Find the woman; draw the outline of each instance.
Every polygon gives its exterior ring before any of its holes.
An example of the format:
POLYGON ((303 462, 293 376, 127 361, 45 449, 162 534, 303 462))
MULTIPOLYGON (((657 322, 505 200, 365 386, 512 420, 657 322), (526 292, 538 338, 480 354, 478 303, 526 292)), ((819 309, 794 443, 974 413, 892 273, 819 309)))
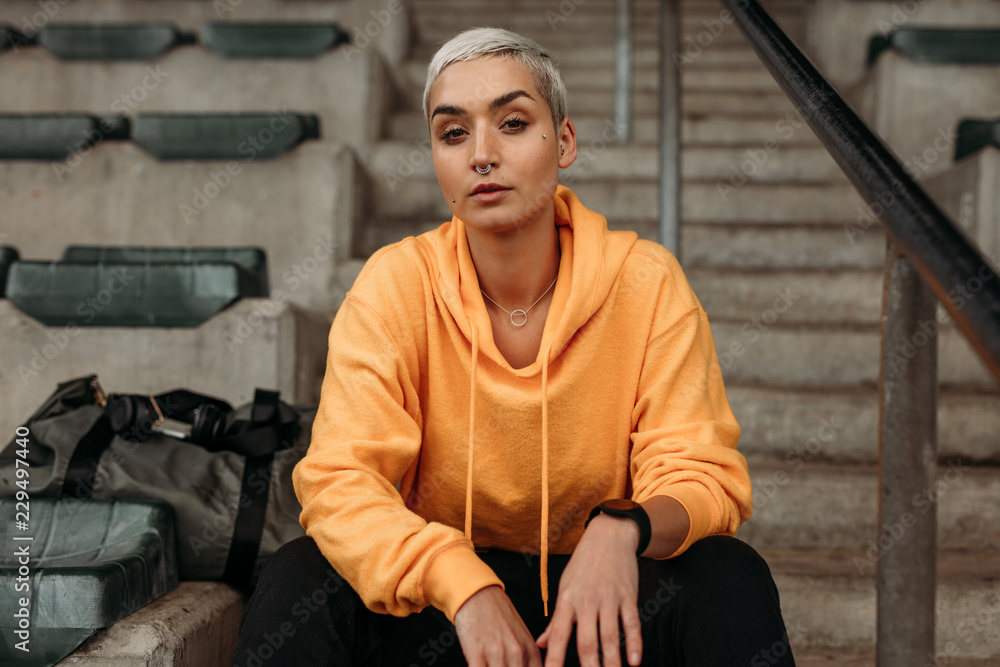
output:
POLYGON ((773 581, 761 558, 730 536, 751 513, 751 488, 745 460, 735 449, 739 430, 726 399, 708 321, 674 257, 660 245, 607 229, 606 221, 558 183, 558 173, 576 160, 576 130, 566 114, 565 90, 553 62, 537 44, 507 31, 476 28, 445 43, 430 64, 424 99, 436 175, 454 218, 435 230, 383 248, 370 258, 333 322, 330 355, 310 451, 293 473, 308 537, 285 546, 268 563, 246 613, 233 665, 269 657, 268 664, 382 664, 542 665, 582 664, 679 665, 792 664, 773 581))

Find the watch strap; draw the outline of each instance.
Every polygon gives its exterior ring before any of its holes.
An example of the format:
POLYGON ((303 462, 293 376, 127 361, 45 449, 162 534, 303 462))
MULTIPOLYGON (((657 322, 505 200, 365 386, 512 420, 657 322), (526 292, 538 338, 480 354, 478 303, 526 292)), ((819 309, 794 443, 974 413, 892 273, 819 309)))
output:
POLYGON ((648 546, 652 536, 651 523, 647 513, 638 503, 633 503, 632 509, 620 509, 607 506, 603 502, 592 509, 590 514, 585 524, 585 530, 593 518, 603 513, 608 515, 628 518, 634 520, 640 531, 639 541, 636 552, 637 556, 642 554, 648 546))

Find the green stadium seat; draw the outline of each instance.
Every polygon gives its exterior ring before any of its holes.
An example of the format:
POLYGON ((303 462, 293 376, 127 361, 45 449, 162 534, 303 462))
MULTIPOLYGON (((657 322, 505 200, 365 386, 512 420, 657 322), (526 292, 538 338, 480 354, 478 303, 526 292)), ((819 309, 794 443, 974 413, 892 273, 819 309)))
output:
POLYGON ((967 119, 960 122, 958 126, 956 143, 955 162, 990 145, 1000 149, 1000 118, 993 120, 979 120, 967 119))
POLYGON ((254 22, 209 22, 202 28, 201 39, 203 45, 222 56, 229 58, 315 58, 327 51, 349 41, 349 36, 335 23, 254 22))
MULTIPOLYGON (((97 629, 109 626, 177 587, 179 582, 175 537, 175 515, 170 505, 154 502, 60 499, 38 497, 34 490, 30 502, 32 527, 36 527, 32 542, 16 542, 19 534, 12 519, 0 525, 0 537, 5 545, 12 545, 0 552, 0 585, 6 593, 0 597, 0 630, 6 640, 0 644, 1 664, 51 665, 63 659, 97 629), (30 660, 15 658, 15 629, 19 627, 20 596, 14 593, 20 564, 15 545, 31 545, 30 660)), ((0 507, 6 516, 14 517, 16 498, 0 498, 0 507)), ((33 438, 31 447, 41 447, 33 438)))
POLYGON ((11 264, 19 259, 19 253, 15 247, 3 245, 0 248, 0 297, 5 293, 7 278, 11 264))
POLYGON ((269 292, 266 253, 261 247, 207 247, 93 246, 73 245, 66 247, 60 260, 65 263, 106 264, 236 264, 247 272, 243 297, 267 297, 269 292))
POLYGON ((132 122, 132 141, 151 154, 163 160, 192 159, 196 160, 255 159, 267 159, 276 157, 292 149, 304 140, 319 138, 319 121, 316 115, 281 111, 251 113, 215 113, 193 114, 137 113, 132 122))
POLYGON ((16 30, 8 26, 0 25, 0 52, 9 49, 15 49, 21 46, 25 46, 34 44, 37 36, 27 37, 20 33, 16 30))
POLYGON ((0 159, 43 160, 61 160, 76 151, 92 145, 101 139, 102 134, 98 118, 84 114, 0 114, 0 159))
POLYGON ((244 296, 259 296, 258 279, 242 265, 228 263, 204 264, 165 263, 131 264, 88 264, 69 262, 15 261, 11 265, 6 288, 7 298, 26 314, 48 326, 65 326, 71 323, 81 326, 178 327, 195 327, 244 296))
POLYGON ((60 59, 71 60, 152 60, 177 45, 195 42, 195 37, 188 33, 182 33, 173 24, 151 22, 124 24, 48 24, 39 33, 39 44, 60 59))
POLYGON ((894 50, 915 62, 925 64, 1000 64, 1000 28, 971 29, 949 28, 899 28, 885 36, 879 35, 872 38, 869 47, 868 63, 870 67, 885 50, 894 50))

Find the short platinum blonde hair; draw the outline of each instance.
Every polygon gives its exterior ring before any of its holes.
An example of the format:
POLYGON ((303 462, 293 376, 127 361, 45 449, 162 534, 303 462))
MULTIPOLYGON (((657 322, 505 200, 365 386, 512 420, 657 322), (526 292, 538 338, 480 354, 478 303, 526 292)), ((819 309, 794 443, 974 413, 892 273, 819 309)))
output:
POLYGON ((534 41, 517 33, 497 28, 473 28, 458 34, 442 46, 433 57, 429 65, 422 103, 425 121, 429 123, 429 97, 431 86, 445 68, 456 62, 473 60, 481 57, 496 56, 502 60, 511 58, 531 71, 535 86, 550 107, 556 131, 567 114, 566 90, 557 66, 550 54, 534 41))

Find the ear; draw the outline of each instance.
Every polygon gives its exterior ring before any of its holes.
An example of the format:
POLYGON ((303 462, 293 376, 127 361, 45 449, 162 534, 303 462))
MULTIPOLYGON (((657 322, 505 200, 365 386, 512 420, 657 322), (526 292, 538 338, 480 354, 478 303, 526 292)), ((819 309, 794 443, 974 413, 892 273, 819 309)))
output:
POLYGON ((557 150, 559 154, 558 166, 563 169, 568 167, 573 164, 577 156, 577 145, 575 128, 570 118, 566 117, 561 123, 558 134, 558 143, 557 150), (561 151, 565 147, 565 152, 561 151))

